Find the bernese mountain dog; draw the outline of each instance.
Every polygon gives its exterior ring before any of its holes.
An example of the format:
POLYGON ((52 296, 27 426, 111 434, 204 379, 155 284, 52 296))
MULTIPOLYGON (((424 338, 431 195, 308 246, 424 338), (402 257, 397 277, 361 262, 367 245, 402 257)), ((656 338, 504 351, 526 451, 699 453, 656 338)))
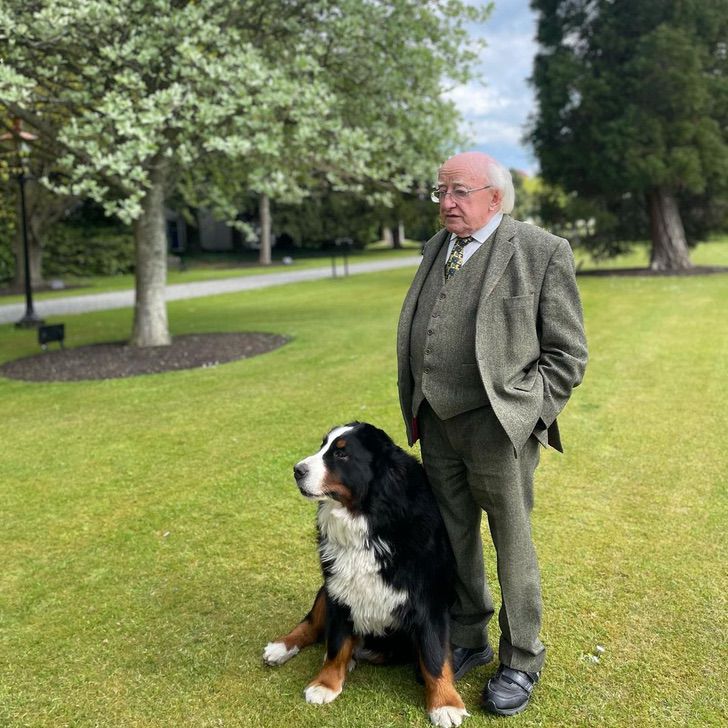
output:
POLYGON ((303 497, 317 502, 318 547, 324 582, 308 614, 290 633, 266 645, 263 657, 268 665, 281 665, 306 647, 325 638, 327 654, 321 671, 303 692, 308 703, 330 703, 341 693, 347 672, 359 661, 384 662, 400 657, 405 646, 418 666, 425 686, 427 710, 432 723, 441 727, 459 726, 468 713, 455 687, 450 657, 448 608, 453 597, 453 555, 440 513, 421 464, 395 444, 386 433, 370 424, 355 422, 332 429, 324 438, 319 451, 294 465, 294 478, 303 497))

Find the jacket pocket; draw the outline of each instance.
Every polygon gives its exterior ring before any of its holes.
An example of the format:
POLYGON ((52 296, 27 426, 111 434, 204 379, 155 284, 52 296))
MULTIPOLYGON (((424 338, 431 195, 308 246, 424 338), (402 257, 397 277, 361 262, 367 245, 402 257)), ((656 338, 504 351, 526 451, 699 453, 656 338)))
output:
POLYGON ((525 306, 532 306, 534 299, 534 292, 530 293, 511 297, 504 297, 504 303, 507 308, 511 308, 525 306))

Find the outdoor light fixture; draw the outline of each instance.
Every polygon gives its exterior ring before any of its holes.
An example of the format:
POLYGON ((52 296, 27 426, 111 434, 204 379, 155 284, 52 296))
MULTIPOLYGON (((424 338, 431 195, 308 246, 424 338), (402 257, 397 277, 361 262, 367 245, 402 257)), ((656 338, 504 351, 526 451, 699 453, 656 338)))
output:
POLYGON ((38 136, 22 130, 20 118, 14 118, 12 131, 0 135, 0 141, 12 140, 15 146, 17 161, 17 177, 20 193, 22 238, 23 244, 26 310, 24 316, 14 325, 19 328, 29 328, 41 325, 44 321, 35 314, 33 305, 29 249, 27 233, 27 219, 25 193, 26 174, 25 169, 25 159, 30 149, 28 142, 36 140, 38 136))

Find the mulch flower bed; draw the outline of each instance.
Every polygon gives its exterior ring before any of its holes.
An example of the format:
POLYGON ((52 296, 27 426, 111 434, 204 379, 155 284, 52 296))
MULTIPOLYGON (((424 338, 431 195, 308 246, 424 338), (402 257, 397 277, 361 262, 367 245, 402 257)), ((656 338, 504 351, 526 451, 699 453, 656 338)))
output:
POLYGON ((52 349, 33 356, 10 361, 0 365, 0 376, 21 380, 38 382, 96 380, 112 379, 203 367, 210 367, 240 359, 253 357, 283 346, 289 340, 282 335, 263 333, 212 333, 175 336, 170 346, 140 348, 128 346, 126 342, 103 343, 66 349, 52 349))

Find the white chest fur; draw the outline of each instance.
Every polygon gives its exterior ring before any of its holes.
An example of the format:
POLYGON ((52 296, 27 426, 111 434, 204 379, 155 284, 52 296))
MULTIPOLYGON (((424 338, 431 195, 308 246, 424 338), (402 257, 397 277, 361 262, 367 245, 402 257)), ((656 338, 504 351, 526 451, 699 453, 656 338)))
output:
POLYGON ((318 510, 318 522, 322 537, 320 555, 331 571, 326 584, 330 595, 341 603, 346 604, 350 609, 355 633, 361 634, 383 635, 387 629, 398 627, 396 612, 399 607, 406 602, 407 592, 393 589, 382 579, 374 550, 385 556, 389 551, 387 544, 370 539, 368 524, 364 516, 353 515, 339 503, 324 502, 318 510))

